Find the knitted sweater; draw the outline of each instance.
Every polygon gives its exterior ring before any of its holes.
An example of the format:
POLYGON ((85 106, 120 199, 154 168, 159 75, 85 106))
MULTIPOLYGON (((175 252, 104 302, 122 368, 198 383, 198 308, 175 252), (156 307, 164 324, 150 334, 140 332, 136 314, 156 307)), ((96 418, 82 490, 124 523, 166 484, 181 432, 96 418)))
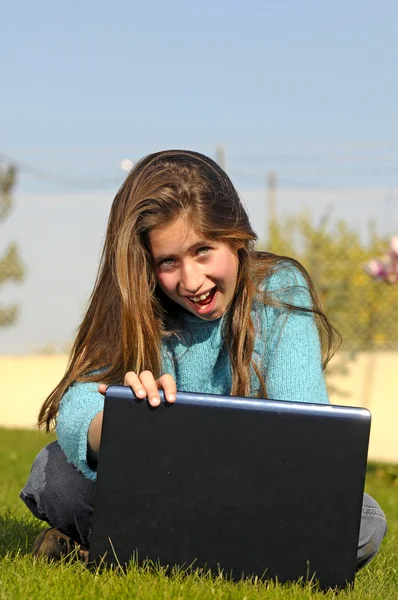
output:
MULTIPOLYGON (((321 353, 318 333, 312 314, 302 311, 290 311, 265 305, 261 302, 254 301, 251 314, 255 329, 255 344, 253 358, 265 378, 269 398, 290 401, 321 403, 329 403, 321 365, 321 353)), ((232 384, 231 369, 228 354, 222 342, 222 318, 212 321, 206 321, 184 311, 183 324, 184 339, 169 338, 162 343, 162 372, 174 375, 178 390, 196 392, 229 395, 232 384)), ((67 457, 87 478, 95 480, 96 474, 87 464, 87 438, 89 425, 96 414, 104 408, 104 397, 97 391, 98 383, 77 382, 68 389, 61 401, 57 422, 57 434, 59 442, 67 457)), ((310 296, 304 279, 297 269, 291 266, 285 266, 266 280, 262 287, 273 294, 277 299, 301 307, 311 307, 310 296)), ((252 395, 256 396, 259 386, 253 370, 251 376, 252 395)))

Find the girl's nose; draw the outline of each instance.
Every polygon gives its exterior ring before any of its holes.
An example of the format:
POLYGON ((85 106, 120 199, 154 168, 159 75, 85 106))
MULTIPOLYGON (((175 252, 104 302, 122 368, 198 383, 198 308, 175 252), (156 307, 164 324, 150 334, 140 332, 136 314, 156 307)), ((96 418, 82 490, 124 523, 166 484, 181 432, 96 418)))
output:
POLYGON ((194 295, 201 287, 203 282, 204 277, 197 268, 193 265, 184 266, 181 270, 181 277, 180 284, 184 292, 190 294, 194 295))

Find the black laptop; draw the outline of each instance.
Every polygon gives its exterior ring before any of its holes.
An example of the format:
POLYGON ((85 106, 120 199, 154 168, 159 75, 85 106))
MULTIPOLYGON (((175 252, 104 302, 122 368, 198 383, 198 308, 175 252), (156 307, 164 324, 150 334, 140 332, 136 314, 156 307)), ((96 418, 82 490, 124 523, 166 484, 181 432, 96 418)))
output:
POLYGON ((342 587, 354 583, 357 550, 370 428, 370 414, 367 409, 177 392, 177 402, 153 408, 145 401, 137 400, 129 387, 111 386, 106 393, 90 552, 90 559, 96 563, 127 564, 132 557, 140 563, 147 559, 168 567, 201 568, 236 579, 252 576, 275 579, 280 582, 318 580, 321 588, 342 587))

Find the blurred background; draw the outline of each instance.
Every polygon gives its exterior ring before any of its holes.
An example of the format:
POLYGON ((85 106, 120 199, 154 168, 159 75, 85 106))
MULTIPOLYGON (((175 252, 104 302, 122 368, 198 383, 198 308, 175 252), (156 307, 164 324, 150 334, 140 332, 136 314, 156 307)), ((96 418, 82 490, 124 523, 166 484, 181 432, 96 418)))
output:
POLYGON ((262 249, 296 257, 307 267, 320 293, 327 314, 343 335, 343 345, 326 373, 332 403, 366 406, 373 414, 370 457, 398 462, 398 446, 394 424, 398 419, 398 288, 394 236, 398 236, 398 3, 387 0, 358 0, 323 3, 312 1, 204 0, 196 4, 175 0, 144 3, 122 0, 55 4, 45 0, 33 4, 24 0, 2 6, 0 173, 0 426, 32 427, 41 403, 63 375, 69 350, 95 280, 108 214, 114 195, 134 162, 149 152, 169 148, 195 149, 215 158, 231 177, 248 211, 262 249))

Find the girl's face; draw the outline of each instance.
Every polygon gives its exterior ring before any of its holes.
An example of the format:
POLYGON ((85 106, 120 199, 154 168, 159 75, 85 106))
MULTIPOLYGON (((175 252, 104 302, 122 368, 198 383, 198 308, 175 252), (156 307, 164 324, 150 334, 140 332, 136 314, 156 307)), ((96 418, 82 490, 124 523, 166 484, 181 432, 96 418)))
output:
POLYGON ((155 272, 158 285, 169 298, 184 308, 200 318, 211 321, 219 318, 225 313, 234 296, 236 286, 239 264, 237 254, 224 244, 207 239, 195 230, 183 219, 177 219, 169 225, 155 228, 149 234, 150 248, 155 267, 155 272))

